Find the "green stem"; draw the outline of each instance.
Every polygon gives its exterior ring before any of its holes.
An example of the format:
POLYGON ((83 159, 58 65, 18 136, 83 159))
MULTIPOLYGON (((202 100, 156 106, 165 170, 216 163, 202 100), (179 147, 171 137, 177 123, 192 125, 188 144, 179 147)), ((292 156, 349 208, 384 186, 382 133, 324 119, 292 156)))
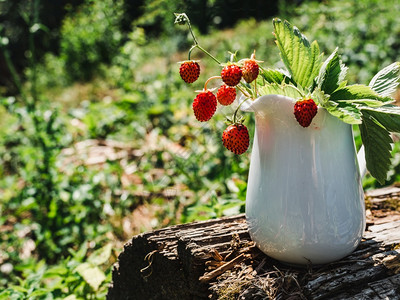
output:
POLYGON ((221 64, 221 62, 217 59, 215 57, 202 47, 200 46, 198 41, 192 29, 191 23, 189 18, 186 16, 185 18, 188 25, 189 30, 194 41, 194 44, 189 51, 188 56, 188 60, 190 60, 191 53, 194 48, 197 48, 203 52, 219 64, 221 64))
POLYGON ((188 59, 190 62, 191 58, 191 53, 193 49, 197 48, 197 44, 194 44, 190 49, 188 53, 188 59))
POLYGON ((38 14, 39 10, 39 1, 35 0, 32 4, 32 11, 33 13, 32 20, 29 25, 30 25, 29 43, 30 57, 29 61, 31 69, 32 70, 30 79, 31 81, 31 88, 32 102, 29 108, 33 109, 34 111, 37 101, 38 97, 37 92, 37 73, 36 54, 34 41, 35 39, 34 34, 35 36, 35 32, 32 32, 32 26, 38 23, 38 18, 39 18, 38 14))
POLYGON ((236 87, 241 91, 243 95, 244 95, 248 98, 251 98, 251 95, 250 95, 238 85, 236 87))
POLYGON ((207 84, 212 80, 217 79, 221 79, 221 76, 214 76, 210 77, 205 83, 204 88, 205 92, 207 89, 207 84))
POLYGON ((195 43, 195 45, 198 45, 198 42, 196 38, 192 29, 191 23, 189 18, 186 15, 186 19, 188 26, 189 30, 195 43))
POLYGON ((237 114, 239 110, 243 103, 250 99, 249 97, 245 97, 247 98, 241 102, 237 107, 234 113, 233 118, 233 124, 237 124, 236 123, 237 114))
POLYGON ((298 91, 300 95, 304 98, 306 97, 305 93, 295 86, 293 85, 294 88, 298 91))
POLYGON ((22 84, 14 65, 12 61, 8 50, 7 50, 3 45, 2 50, 5 60, 8 70, 9 70, 14 83, 24 102, 26 102, 26 98, 24 93, 23 91, 22 84))
POLYGON ((217 63, 220 65, 221 65, 221 62, 206 50, 199 45, 197 45, 197 47, 211 58, 217 63))

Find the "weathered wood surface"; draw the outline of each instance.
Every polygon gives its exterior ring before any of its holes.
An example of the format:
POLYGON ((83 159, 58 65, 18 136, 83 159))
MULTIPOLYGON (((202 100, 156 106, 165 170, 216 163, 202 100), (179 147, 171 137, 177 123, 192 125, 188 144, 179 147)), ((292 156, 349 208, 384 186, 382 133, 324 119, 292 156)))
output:
POLYGON ((113 270, 113 276, 107 299, 247 299, 400 299, 400 249, 395 248, 400 244, 400 187, 391 187, 366 193, 367 219, 367 228, 360 246, 352 254, 337 262, 321 266, 305 268, 295 268, 282 264, 260 252, 254 245, 249 236, 244 215, 174 226, 135 236, 132 240, 125 245, 113 270))

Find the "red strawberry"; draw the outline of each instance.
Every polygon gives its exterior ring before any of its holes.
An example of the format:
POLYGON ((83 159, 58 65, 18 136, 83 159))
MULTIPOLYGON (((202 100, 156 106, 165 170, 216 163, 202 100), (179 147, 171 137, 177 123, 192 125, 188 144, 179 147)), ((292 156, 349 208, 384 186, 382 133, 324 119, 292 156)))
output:
POLYGON ((239 155, 245 153, 249 146, 249 135, 248 130, 246 126, 240 123, 236 123, 228 126, 224 131, 222 137, 222 141, 224 146, 229 150, 234 153, 239 155))
POLYGON ((179 71, 181 78, 187 83, 192 83, 196 81, 199 77, 200 73, 200 68, 199 64, 195 61, 185 61, 181 63, 181 65, 179 71))
POLYGON ((295 103, 294 108, 294 113, 295 117, 299 124, 303 127, 307 127, 311 124, 312 120, 315 116, 317 114, 318 108, 316 104, 313 99, 308 99, 304 100, 300 100, 295 103))
POLYGON ((236 98, 236 88, 234 87, 230 87, 226 85, 223 85, 218 89, 217 94, 217 99, 220 104, 226 106, 232 104, 233 102, 236 98))
POLYGON ((239 66, 233 64, 229 64, 222 69, 221 74, 222 79, 226 85, 227 84, 229 86, 236 86, 240 81, 242 77, 242 71, 239 66))
POLYGON ((213 116, 216 110, 217 106, 217 101, 215 95, 210 91, 204 91, 200 93, 199 93, 194 100, 193 105, 192 105, 195 116, 197 120, 202 122, 207 121, 213 116))
POLYGON ((247 59, 246 61, 245 59, 242 69, 243 77, 246 82, 249 83, 253 82, 257 77, 259 73, 259 67, 257 62, 253 59, 247 59))

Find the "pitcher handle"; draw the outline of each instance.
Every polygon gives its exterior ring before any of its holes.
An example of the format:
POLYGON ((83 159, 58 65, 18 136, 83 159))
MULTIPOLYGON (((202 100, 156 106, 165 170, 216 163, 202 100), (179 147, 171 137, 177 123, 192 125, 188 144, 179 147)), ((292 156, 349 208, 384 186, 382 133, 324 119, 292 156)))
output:
POLYGON ((367 171, 365 155, 365 149, 363 144, 358 152, 357 156, 357 160, 358 160, 360 175, 362 179, 365 175, 367 171))

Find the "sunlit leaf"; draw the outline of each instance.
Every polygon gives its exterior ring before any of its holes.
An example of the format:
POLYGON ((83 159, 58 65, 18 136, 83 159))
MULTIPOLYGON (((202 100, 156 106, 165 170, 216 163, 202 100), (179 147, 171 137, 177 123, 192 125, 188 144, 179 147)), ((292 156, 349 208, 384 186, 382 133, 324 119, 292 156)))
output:
POLYGON ((328 101, 328 102, 325 107, 329 113, 338 118, 344 122, 350 124, 361 124, 362 120, 361 119, 361 114, 358 108, 355 106, 351 104, 340 103, 332 101, 328 101))
POLYGON ((368 170, 374 178, 375 177, 382 185, 385 182, 390 165, 391 151, 391 143, 393 142, 388 131, 371 116, 367 111, 363 111, 362 119, 363 123, 359 126, 362 140, 365 148, 365 156, 368 170))
POLYGON ((380 95, 384 97, 392 97, 400 83, 400 62, 396 62, 386 67, 377 73, 372 79, 369 84, 370 88, 376 92, 380 95))
MULTIPOLYGON (((316 87, 313 91, 311 96, 314 101, 318 104, 325 108, 327 108, 330 106, 331 106, 329 101, 330 95, 326 94, 318 87, 316 87)), ((335 108, 337 105, 337 103, 335 103, 331 102, 335 108)))
POLYGON ((261 74, 263 79, 269 83, 281 84, 285 79, 285 78, 290 77, 279 70, 273 69, 268 68, 268 69, 261 70, 260 74, 261 74))
POLYGON ((351 85, 338 89, 334 92, 331 95, 330 100, 336 101, 339 100, 350 100, 367 99, 378 100, 384 102, 391 102, 393 99, 389 97, 386 97, 379 95, 376 91, 372 90, 369 86, 358 84, 354 84, 356 85, 351 85))
POLYGON ((293 80, 299 85, 304 88, 310 87, 313 83, 315 78, 318 74, 322 63, 320 50, 316 41, 310 43, 306 37, 300 32, 298 28, 285 21, 276 18, 273 20, 274 30, 274 34, 276 38, 276 43, 280 50, 281 57, 293 80))
POLYGON ((82 261, 85 257, 88 249, 87 244, 88 243, 82 243, 81 247, 76 251, 70 248, 68 250, 72 256, 73 256, 75 260, 80 261, 82 261))
POLYGON ((13 290, 19 292, 23 293, 27 293, 28 291, 27 289, 21 286, 11 285, 13 286, 10 286, 13 290))
POLYGON ((387 105, 375 108, 371 107, 362 107, 361 109, 363 114, 373 117, 389 131, 394 132, 400 132, 400 107, 393 105, 387 105))
POLYGON ((43 278, 48 278, 56 276, 58 276, 60 277, 68 273, 68 268, 65 268, 67 267, 61 265, 57 265, 57 266, 52 267, 47 270, 46 271, 43 276, 43 278))
POLYGON ((81 264, 75 269, 78 274, 92 287, 94 291, 97 291, 106 278, 106 277, 103 271, 102 271, 97 267, 87 262, 81 264))
POLYGON ((113 246, 112 246, 111 242, 103 247, 95 251, 89 256, 88 261, 94 265, 100 265, 106 263, 109 259, 111 255, 113 246))
POLYGON ((285 96, 296 99, 302 97, 302 95, 299 91, 298 89, 291 85, 281 84, 283 85, 277 84, 271 84, 267 83, 262 87, 259 88, 259 94, 262 95, 276 94, 285 96))
POLYGON ((47 295, 48 295, 51 290, 49 289, 38 289, 29 294, 29 296, 33 298, 36 297, 47 295))
POLYGON ((340 85, 344 80, 347 71, 347 67, 345 67, 337 53, 338 49, 336 48, 335 50, 327 59, 323 64, 319 72, 317 79, 317 83, 319 88, 327 94, 333 93, 340 85))
POLYGON ((369 107, 380 107, 384 105, 385 105, 385 103, 381 101, 372 99, 355 99, 353 100, 337 100, 337 102, 342 103, 363 104, 369 107))

